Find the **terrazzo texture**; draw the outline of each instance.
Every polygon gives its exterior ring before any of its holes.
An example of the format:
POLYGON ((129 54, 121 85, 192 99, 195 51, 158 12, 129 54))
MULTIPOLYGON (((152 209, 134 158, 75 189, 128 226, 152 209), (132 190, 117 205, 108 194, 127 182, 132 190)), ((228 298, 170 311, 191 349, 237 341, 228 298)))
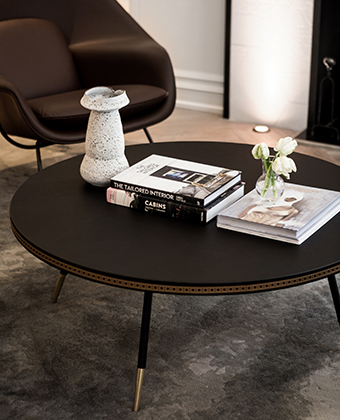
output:
MULTIPOLYGON (((0 170, 0 329, 0 356, 1 364, 0 387, 0 419, 51 420, 137 419, 206 420, 251 420, 338 420, 340 411, 340 328, 337 322, 327 282, 322 281, 292 289, 242 296, 170 296, 155 294, 153 304, 148 361, 142 392, 140 411, 136 413, 132 411, 143 294, 93 283, 71 276, 67 277, 57 305, 50 301, 58 275, 57 271, 30 255, 15 239, 10 229, 8 214, 10 199, 21 183, 37 170, 34 162, 0 170)), ((45 166, 53 162, 47 158, 45 166)))
POLYGON ((115 91, 107 87, 97 87, 87 90, 81 100, 81 105, 90 110, 91 110, 86 133, 85 150, 85 155, 80 168, 80 173, 84 180, 96 186, 109 186, 111 178, 129 166, 127 159, 124 153, 125 147, 125 143, 122 124, 119 112, 120 109, 128 104, 129 100, 125 91, 115 91))

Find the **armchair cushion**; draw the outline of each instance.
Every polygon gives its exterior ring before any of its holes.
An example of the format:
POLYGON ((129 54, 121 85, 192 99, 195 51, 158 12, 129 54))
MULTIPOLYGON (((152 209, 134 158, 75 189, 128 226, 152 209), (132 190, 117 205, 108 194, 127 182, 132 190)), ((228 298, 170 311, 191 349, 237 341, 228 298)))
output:
MULTIPOLYGON (((28 100, 27 103, 39 120, 48 127, 62 130, 77 126, 84 127, 87 123, 90 111, 80 105, 80 100, 86 89, 82 89, 28 100)), ((114 90, 119 89, 125 90, 130 100, 130 104, 126 107, 120 110, 121 117, 128 117, 137 113, 142 114, 149 111, 154 107, 159 104, 167 98, 168 92, 161 88, 155 86, 143 85, 121 85, 119 86, 112 86, 114 90)))

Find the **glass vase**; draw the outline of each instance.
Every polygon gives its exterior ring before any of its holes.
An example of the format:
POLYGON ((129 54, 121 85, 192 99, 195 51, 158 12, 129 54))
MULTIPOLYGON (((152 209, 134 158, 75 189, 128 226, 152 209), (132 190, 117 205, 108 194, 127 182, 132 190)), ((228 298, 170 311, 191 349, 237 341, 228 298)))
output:
POLYGON ((273 202, 279 199, 282 195, 284 191, 285 185, 284 180, 277 174, 273 171, 272 166, 273 159, 271 156, 269 159, 262 161, 262 175, 258 179, 256 183, 256 190, 262 200, 266 201, 273 202))

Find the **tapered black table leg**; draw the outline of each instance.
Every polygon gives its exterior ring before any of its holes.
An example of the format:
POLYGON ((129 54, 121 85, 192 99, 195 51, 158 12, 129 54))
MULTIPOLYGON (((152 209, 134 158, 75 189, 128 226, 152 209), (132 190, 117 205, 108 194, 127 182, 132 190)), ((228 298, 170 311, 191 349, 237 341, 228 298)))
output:
POLYGON ((138 360, 138 365, 136 383, 134 402, 133 410, 138 411, 139 407, 141 392, 142 384, 144 376, 146 365, 148 344, 150 323, 151 316, 152 300, 153 293, 147 290, 144 294, 144 299, 142 321, 141 325, 140 340, 138 360))
POLYGON ((329 285, 331 292, 338 321, 340 324, 340 296, 336 278, 335 275, 330 275, 328 278, 329 285))

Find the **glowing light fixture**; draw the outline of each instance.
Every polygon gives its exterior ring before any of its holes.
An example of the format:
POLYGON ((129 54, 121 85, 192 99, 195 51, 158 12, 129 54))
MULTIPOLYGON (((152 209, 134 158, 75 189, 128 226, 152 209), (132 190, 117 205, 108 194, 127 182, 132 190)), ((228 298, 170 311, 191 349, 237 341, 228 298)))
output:
POLYGON ((308 108, 309 80, 311 57, 311 46, 312 37, 314 0, 277 0, 273 1, 261 0, 256 2, 249 0, 233 1, 231 21, 235 23, 232 27, 231 39, 230 92, 230 120, 247 122, 254 121, 258 124, 268 124, 273 127, 289 128, 298 131, 307 120, 308 108))
POLYGON ((270 131, 269 127, 265 125, 257 125, 253 128, 253 132, 254 131, 258 133, 266 133, 270 131))

